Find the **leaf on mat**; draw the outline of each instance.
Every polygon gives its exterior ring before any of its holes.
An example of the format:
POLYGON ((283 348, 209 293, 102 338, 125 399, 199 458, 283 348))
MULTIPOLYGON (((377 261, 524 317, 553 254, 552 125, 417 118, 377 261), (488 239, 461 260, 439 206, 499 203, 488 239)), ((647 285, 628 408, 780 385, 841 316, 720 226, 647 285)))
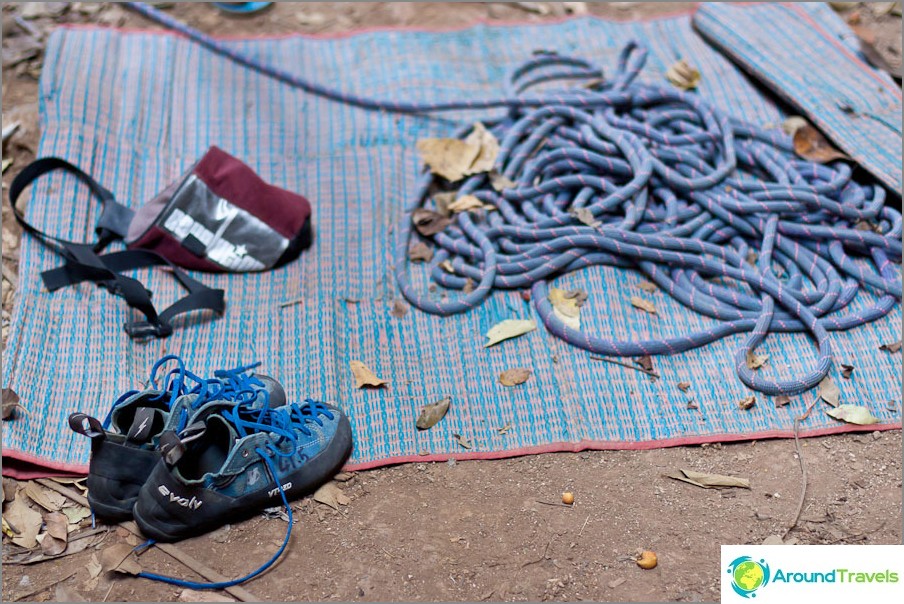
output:
POLYGON ((688 382, 684 381, 677 383, 677 387, 683 392, 688 392, 691 386, 692 385, 688 382))
POLYGON ((738 405, 741 410, 748 410, 752 408, 756 404, 757 400, 755 395, 751 395, 746 397, 739 402, 738 405))
POLYGON ((484 203, 480 199, 473 195, 465 195, 458 198, 452 203, 448 205, 448 210, 453 213, 459 213, 471 210, 486 209, 496 209, 493 205, 484 203))
POLYGON ((393 300, 393 304, 392 308, 390 312, 391 316, 398 318, 403 318, 407 314, 408 310, 408 306, 398 298, 393 300))
POLYGON ((789 116, 782 124, 782 129, 787 135, 792 136, 801 128, 809 125, 809 123, 804 117, 794 115, 796 116, 789 116))
POLYGON ((853 365, 841 364, 842 372, 841 376, 845 379, 850 379, 853 372, 855 368, 853 365))
POLYGON ((417 141, 417 149, 421 156, 432 172, 452 182, 460 180, 468 173, 472 165, 481 153, 480 145, 462 140, 451 138, 428 138, 417 141))
POLYGON ((451 397, 446 397, 441 400, 423 407, 416 421, 416 427, 421 430, 426 430, 431 428, 437 424, 445 415, 450 407, 451 397))
POLYGON ((809 124, 798 129, 793 136, 793 146, 796 154, 805 159, 819 163, 824 163, 835 160, 842 159, 850 159, 847 155, 833 147, 831 143, 814 127, 809 124))
POLYGON ((464 285, 462 289, 463 293, 468 294, 472 293, 475 287, 475 283, 469 276, 466 280, 464 285))
POLYGON ((57 556, 65 551, 68 543, 68 521, 65 515, 60 512, 51 512, 44 515, 44 520, 46 531, 35 538, 40 542, 42 551, 46 556, 57 556))
POLYGON ((651 314, 656 314, 656 310, 655 305, 651 302, 642 298, 633 295, 630 299, 632 306, 651 314))
POLYGON ((381 387, 387 383, 386 381, 378 377, 365 365, 361 361, 354 360, 350 362, 350 366, 356 381, 356 388, 363 388, 364 386, 381 387))
POLYGON ((879 347, 879 349, 887 352, 892 354, 897 352, 901 350, 902 346, 902 340, 888 344, 884 344, 879 347))
POLYGON ((554 309, 554 314, 568 326, 574 329, 580 329, 580 309, 587 298, 587 293, 580 289, 572 290, 565 290, 555 287, 551 287, 548 294, 548 298, 554 309))
POLYGON ((500 148, 499 142, 493 134, 487 130, 482 123, 476 122, 472 131, 464 141, 468 144, 478 146, 479 152, 469 167, 465 174, 476 174, 493 170, 500 148))
POLYGON ((236 602, 236 599, 215 592, 194 590, 185 588, 179 594, 178 600, 184 602, 200 603, 203 602, 236 602))
POLYGON ((54 512, 58 511, 70 501, 61 494, 47 489, 32 481, 28 481, 23 490, 26 495, 35 503, 49 512, 54 512))
POLYGON ((643 280, 636 284, 638 288, 647 293, 654 293, 659 289, 655 284, 647 280, 643 280))
POLYGON ((334 480, 323 485, 315 491, 313 497, 315 501, 322 503, 334 509, 338 510, 340 505, 347 505, 351 501, 347 498, 334 480))
POLYGON ((444 191, 433 194, 433 200, 436 205, 436 209, 442 216, 447 217, 451 216, 451 211, 449 209, 449 205, 455 200, 458 195, 458 191, 444 191))
POLYGON ((674 86, 683 90, 689 90, 697 88, 702 78, 701 73, 684 59, 681 59, 668 68, 665 75, 669 82, 674 86))
POLYGON ((20 400, 17 394, 14 390, 5 387, 2 391, 2 420, 14 419, 20 406, 20 400))
POLYGON ((511 319, 504 320, 493 326, 486 334, 488 340, 485 344, 485 348, 490 347, 502 341, 520 336, 535 330, 537 327, 535 320, 522 320, 511 319))
POLYGON ((40 513, 28 506, 25 496, 20 493, 8 506, 2 516, 16 536, 11 539, 13 543, 28 550, 37 547, 36 537, 40 531, 43 520, 40 513))
POLYGON ((825 412, 831 417, 849 423, 859 425, 867 425, 881 422, 878 417, 873 416, 867 408, 859 405, 843 404, 825 412))
POLYGON ((423 208, 419 208, 412 213, 412 221, 417 231, 424 236, 431 236, 442 231, 451 224, 452 220, 443 216, 437 212, 423 208))
POLYGON ((517 183, 500 173, 494 170, 489 173, 490 183, 493 189, 500 192, 508 188, 517 188, 517 183))
POLYGON ((497 429, 498 434, 503 435, 507 434, 512 428, 513 427, 511 423, 507 423, 504 427, 497 429))
POLYGON ((633 362, 637 365, 641 367, 648 372, 653 372, 653 360, 651 355, 645 355, 638 358, 633 359, 633 362))
POLYGON ((408 252, 410 261, 413 262, 428 262, 433 259, 434 252, 432 248, 422 242, 417 242, 410 247, 408 252))
POLYGON ((729 487, 750 488, 749 479, 723 475, 698 472, 681 468, 680 473, 675 473, 667 475, 667 477, 686 482, 704 488, 725 488, 729 487))
POLYGON ((96 553, 92 553, 91 557, 89 561, 86 566, 89 575, 89 579, 93 579, 99 576, 103 569, 103 568, 99 561, 96 553))
POLYGON ((790 396, 786 395, 779 395, 775 397, 774 402, 776 408, 782 407, 788 404, 791 400, 790 396))
POLYGON ((114 571, 126 574, 136 575, 142 571, 136 557, 133 553, 133 546, 126 543, 118 543, 105 548, 100 555, 100 563, 104 572, 114 571))
POLYGON ((833 381, 831 377, 827 375, 819 384, 818 391, 820 398, 828 404, 834 407, 838 406, 841 393, 837 385, 833 381))
POLYGON ((457 444, 466 449, 471 449, 472 445, 471 441, 467 438, 459 434, 453 434, 456 440, 457 444))
POLYGON ((574 208, 569 211, 570 215, 574 216, 577 220, 585 225, 595 228, 601 224, 601 222, 597 221, 591 211, 587 208, 583 207, 574 208))
POLYGON ((506 370, 499 375, 499 381, 503 386, 510 387, 516 386, 522 384, 528 380, 531 375, 531 369, 520 367, 506 370))
POLYGON ((759 355, 751 351, 747 351, 746 358, 746 365, 748 369, 755 370, 760 368, 766 364, 769 359, 769 355, 759 355))

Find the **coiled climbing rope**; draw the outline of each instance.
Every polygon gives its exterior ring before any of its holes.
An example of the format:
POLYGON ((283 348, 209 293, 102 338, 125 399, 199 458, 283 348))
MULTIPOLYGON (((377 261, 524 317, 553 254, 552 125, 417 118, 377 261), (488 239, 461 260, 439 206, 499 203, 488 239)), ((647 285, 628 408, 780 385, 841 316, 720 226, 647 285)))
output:
MULTIPOLYGON (((504 98, 433 103, 377 100, 337 91, 264 64, 141 3, 128 3, 132 8, 240 64, 317 95, 368 109, 410 113, 468 109, 508 108, 506 117, 483 122, 501 143, 495 169, 515 185, 496 192, 487 173, 477 174, 453 185, 425 170, 408 211, 424 207, 439 209, 433 196, 437 190, 456 190, 456 196, 473 195, 496 210, 458 213, 447 228, 431 237, 438 248, 429 273, 441 286, 468 292, 449 299, 416 290, 409 277, 408 248, 416 234, 409 222, 403 226, 396 262, 396 277, 403 295, 420 310, 441 315, 464 312, 482 303, 494 290, 531 288, 533 302, 548 331, 574 345, 598 353, 619 355, 674 354, 738 333, 749 334, 734 358, 740 379, 750 387, 768 394, 798 394, 818 384, 832 367, 830 331, 850 329, 886 315, 901 299, 902 214, 885 204, 885 189, 873 182, 857 182, 847 164, 820 165, 795 157, 790 139, 779 130, 765 130, 728 117, 694 94, 635 81, 646 60, 646 50, 631 42, 622 50, 616 76, 601 83, 602 71, 585 60, 546 53, 533 57, 513 72, 504 98), (596 264, 638 270, 686 307, 717 320, 716 326, 682 336, 638 341, 620 341, 570 328, 556 316, 547 297, 548 279, 596 264), (818 362, 806 375, 772 381, 746 367, 746 357, 772 332, 808 332, 819 349, 818 362), (849 306, 862 290, 874 294, 869 305, 852 311, 849 306), (439 268, 449 261, 454 274, 439 268)), ((454 136, 465 137, 472 128, 468 125, 454 136)))

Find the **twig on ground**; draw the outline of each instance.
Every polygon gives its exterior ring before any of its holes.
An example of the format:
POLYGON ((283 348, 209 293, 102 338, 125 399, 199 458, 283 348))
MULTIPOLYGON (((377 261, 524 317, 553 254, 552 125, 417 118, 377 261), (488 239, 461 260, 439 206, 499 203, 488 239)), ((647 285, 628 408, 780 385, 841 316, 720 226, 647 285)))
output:
MULTIPOLYGON (((206 579, 213 582, 224 582, 228 579, 184 552, 173 544, 165 543, 155 543, 154 546, 183 564, 206 579)), ((69 488, 47 479, 35 479, 39 484, 64 495, 86 507, 90 507, 88 500, 79 493, 69 488)), ((240 586, 225 587, 225 591, 242 601, 258 602, 262 601, 261 599, 240 586)), ((137 525, 132 521, 126 521, 118 524, 139 537, 144 537, 137 525)))
POLYGON ((549 502, 538 500, 534 502, 539 503, 545 505, 552 506, 570 508, 574 508, 573 504, 568 504, 553 502, 549 502))
POLYGON ((522 569, 530 565, 542 562, 547 558, 547 554, 551 543, 551 538, 547 543, 543 554, 540 558, 526 562, 520 566, 522 569))
POLYGON ((584 529, 589 521, 591 515, 588 514, 588 515, 580 530, 578 534, 579 538, 582 534, 584 529))
POLYGON ((654 371, 646 369, 642 367, 622 362, 615 359, 605 358, 607 357, 590 356, 590 360, 605 362, 618 365, 644 373, 658 379, 662 377, 654 371))
POLYGON ((807 468, 803 456, 799 440, 799 430, 800 422, 806 419, 810 414, 812 410, 819 400, 818 396, 813 401, 807 408, 804 414, 795 418, 794 423, 794 442, 802 474, 802 482, 799 500, 796 512, 791 523, 782 537, 783 541, 787 536, 798 524, 803 507, 805 499, 807 487, 807 468))

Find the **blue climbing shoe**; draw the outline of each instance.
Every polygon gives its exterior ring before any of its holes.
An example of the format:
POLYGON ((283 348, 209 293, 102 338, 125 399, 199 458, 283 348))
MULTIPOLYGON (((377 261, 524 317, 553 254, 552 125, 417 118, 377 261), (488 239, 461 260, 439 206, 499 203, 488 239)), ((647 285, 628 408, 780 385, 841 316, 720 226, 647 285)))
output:
POLYGON ((131 518, 133 506, 142 485, 161 457, 157 449, 160 434, 169 429, 180 429, 199 416, 240 403, 260 407, 285 404, 286 397, 282 386, 274 379, 264 375, 249 373, 255 366, 241 367, 231 370, 218 370, 213 379, 202 379, 187 370, 182 360, 172 354, 160 359, 151 369, 150 388, 140 391, 132 390, 122 395, 114 404, 103 422, 83 413, 72 413, 69 418, 69 425, 76 432, 91 438, 91 455, 87 480, 89 504, 96 517, 107 522, 119 522, 131 518), (157 388, 157 374, 168 362, 175 362, 177 366, 166 374, 161 387, 157 388))
POLYGON ((198 535, 230 522, 251 516, 262 509, 283 503, 315 489, 335 474, 347 458, 353 446, 349 419, 336 407, 308 399, 303 403, 292 403, 279 408, 261 408, 245 403, 211 414, 177 434, 172 431, 164 432, 160 439, 162 457, 141 489, 133 511, 135 521, 146 536, 159 541, 172 541, 198 535))

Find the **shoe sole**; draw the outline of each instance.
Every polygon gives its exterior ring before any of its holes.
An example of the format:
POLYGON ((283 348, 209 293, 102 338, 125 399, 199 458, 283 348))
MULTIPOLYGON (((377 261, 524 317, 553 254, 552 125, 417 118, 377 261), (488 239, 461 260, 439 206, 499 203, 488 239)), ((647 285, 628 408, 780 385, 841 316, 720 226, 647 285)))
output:
MULTIPOLYGON (((269 497, 267 491, 262 490, 241 498, 233 498, 227 511, 215 515, 210 521, 193 522, 189 527, 183 523, 175 523, 166 521, 170 514, 159 504, 156 496, 147 492, 155 489, 151 486, 142 489, 132 511, 132 516, 145 536, 160 542, 172 542, 206 533, 226 524, 248 519, 259 513, 263 508, 272 506, 273 499, 269 497)), ((352 449, 352 439, 350 423, 344 414, 340 420, 336 433, 326 450, 300 469, 311 477, 306 480, 296 482, 297 478, 290 475, 282 479, 292 482, 292 488, 285 493, 287 500, 293 500, 312 492, 329 478, 335 475, 349 457, 352 449)))

